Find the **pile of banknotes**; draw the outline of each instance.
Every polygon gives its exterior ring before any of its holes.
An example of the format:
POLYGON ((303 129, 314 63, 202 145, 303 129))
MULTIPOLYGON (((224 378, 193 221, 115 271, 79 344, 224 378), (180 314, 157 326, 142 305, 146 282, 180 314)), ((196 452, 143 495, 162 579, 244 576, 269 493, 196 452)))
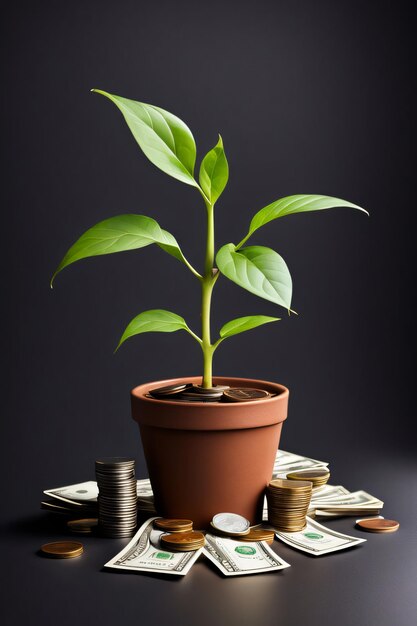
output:
MULTIPOLYGON (((383 507, 382 501, 362 490, 351 492, 343 486, 327 484, 315 489, 314 488, 308 515, 315 518, 330 518, 338 516, 357 515, 377 515, 383 507)), ((89 481, 53 489, 44 490, 44 494, 49 497, 41 501, 41 508, 52 511, 75 515, 91 516, 97 513, 97 503, 98 489, 96 481, 89 481)), ((284 451, 279 449, 274 465, 272 478, 286 478, 287 474, 297 471, 311 469, 327 468, 330 463, 284 451)), ((152 488, 149 479, 139 479, 137 483, 138 511, 156 514, 154 504, 152 488)), ((267 520, 267 507, 265 499, 263 519, 267 520)))

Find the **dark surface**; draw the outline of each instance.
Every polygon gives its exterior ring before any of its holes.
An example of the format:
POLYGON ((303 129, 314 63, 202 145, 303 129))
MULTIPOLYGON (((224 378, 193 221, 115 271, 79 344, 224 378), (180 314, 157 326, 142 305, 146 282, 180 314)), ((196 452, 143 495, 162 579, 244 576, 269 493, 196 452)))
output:
POLYGON ((324 522, 328 527, 367 539, 366 543, 349 550, 319 557, 308 556, 275 541, 272 548, 292 566, 281 572, 234 578, 223 578, 217 568, 202 557, 184 578, 127 573, 102 569, 105 562, 118 553, 128 541, 70 535, 62 518, 45 512, 38 513, 35 494, 31 494, 6 524, 7 538, 2 549, 4 579, 2 584, 4 624, 59 623, 65 626, 75 624, 145 624, 149 626, 164 623, 183 625, 237 624, 247 626, 269 625, 298 626, 305 623, 314 624, 412 626, 417 615, 416 506, 416 461, 410 457, 392 455, 385 457, 368 452, 361 452, 352 457, 350 464, 331 458, 332 484, 343 484, 352 490, 363 488, 385 501, 383 516, 400 521, 400 528, 396 533, 381 535, 371 534, 354 528, 355 517, 324 522), (83 543, 85 551, 82 557, 68 561, 44 559, 36 553, 43 543, 69 537, 83 543))
MULTIPOLYGON (((416 622, 411 602, 415 515, 411 482, 415 477, 415 439, 409 434, 415 423, 415 310, 413 299, 415 260, 415 103, 414 28, 410 3, 301 1, 210 2, 115 0, 61 2, 16 0, 5 8, 1 27, 2 99, 2 311, 3 396, 0 425, 3 518, 10 557, 4 565, 6 623, 92 622, 99 612, 104 622, 156 623, 163 615, 172 623, 277 623, 280 615, 289 623, 408 624, 416 622), (276 249, 286 260, 294 280, 293 317, 222 278, 214 292, 213 335, 229 319, 250 314, 281 316, 283 321, 228 340, 216 351, 214 374, 274 380, 290 387, 290 412, 281 438, 282 448, 329 460, 337 480, 351 488, 364 488, 387 501, 386 515, 401 520, 400 533, 374 538, 357 550, 316 561, 283 547, 278 551, 294 565, 281 575, 225 581, 202 562, 182 581, 102 573, 99 568, 119 548, 114 543, 91 540, 81 561, 51 563, 36 556, 37 547, 50 537, 37 518, 41 489, 91 479, 97 456, 135 456, 138 476, 147 475, 136 427, 130 416, 129 389, 143 382, 200 373, 201 350, 186 333, 144 335, 128 341, 114 357, 112 352, 129 320, 144 309, 165 308, 182 315, 196 332, 199 327, 199 285, 182 265, 152 245, 140 251, 82 261, 61 273, 52 292, 48 280, 68 247, 89 226, 112 215, 131 212, 149 215, 175 235, 189 260, 199 268, 203 264, 204 208, 197 193, 154 168, 143 156, 113 105, 88 90, 95 87, 164 107, 186 121, 196 137, 199 161, 222 134, 230 166, 230 182, 216 209, 217 245, 242 239, 253 213, 277 198, 294 193, 321 193, 345 198, 368 208, 372 217, 344 209, 290 217, 262 228, 251 241, 276 249)), ((333 521, 335 527, 351 531, 351 521, 333 521)))

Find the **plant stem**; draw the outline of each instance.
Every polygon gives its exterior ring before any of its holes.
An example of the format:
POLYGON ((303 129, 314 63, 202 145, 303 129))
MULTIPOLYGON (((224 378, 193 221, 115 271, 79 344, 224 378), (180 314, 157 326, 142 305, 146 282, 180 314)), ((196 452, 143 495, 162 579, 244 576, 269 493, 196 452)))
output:
POLYGON ((206 253, 204 269, 204 274, 202 282, 202 293, 201 310, 202 332, 203 368, 203 379, 202 384, 203 388, 207 388, 212 387, 212 372, 213 346, 211 345, 210 326, 211 297, 213 288, 217 277, 213 276, 214 254, 214 212, 213 205, 206 201, 207 213, 207 238, 206 253))

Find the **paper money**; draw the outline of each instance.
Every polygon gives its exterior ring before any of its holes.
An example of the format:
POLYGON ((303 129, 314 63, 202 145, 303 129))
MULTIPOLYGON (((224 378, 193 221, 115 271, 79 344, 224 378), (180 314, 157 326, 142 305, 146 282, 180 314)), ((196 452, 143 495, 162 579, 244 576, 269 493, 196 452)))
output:
POLYGON ((307 525, 304 530, 292 533, 275 532, 277 538, 287 544, 296 549, 310 554, 315 556, 319 556, 333 552, 353 547, 365 541, 364 539, 343 534, 323 526, 311 518, 307 517, 307 525))
POLYGON ((148 520, 142 525, 126 547, 113 558, 105 564, 105 567, 126 570, 134 572, 139 571, 185 576, 200 555, 203 548, 190 552, 172 552, 160 546, 160 536, 166 532, 153 528, 153 521, 157 518, 153 517, 148 520))
POLYGON ((205 556, 216 565, 225 576, 234 576, 245 575, 275 571, 290 567, 290 565, 273 552, 266 542, 246 542, 215 536, 216 535, 206 534, 206 544, 203 550, 205 556))
POLYGON ((97 483, 94 481, 88 481, 86 482, 80 483, 63 487, 46 490, 44 490, 44 494, 59 500, 73 504, 89 504, 97 501, 98 491, 97 483))
POLYGON ((315 489, 313 489, 311 501, 321 501, 331 499, 339 496, 343 496, 349 494, 349 490, 344 487, 340 485, 331 485, 327 484, 315 489))
POLYGON ((327 462, 318 460, 281 450, 278 450, 274 464, 273 471, 273 478, 285 478, 288 473, 295 471, 310 469, 325 469, 330 464, 327 462))

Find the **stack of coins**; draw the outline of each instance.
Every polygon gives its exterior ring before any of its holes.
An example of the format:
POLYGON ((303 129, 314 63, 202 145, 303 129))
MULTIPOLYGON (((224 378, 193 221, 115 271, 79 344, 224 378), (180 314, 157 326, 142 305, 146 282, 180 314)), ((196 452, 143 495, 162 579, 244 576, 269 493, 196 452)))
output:
POLYGON ((292 472, 286 475, 287 479, 293 480, 310 481, 313 485, 313 490, 324 485, 327 483, 330 477, 330 471, 327 469, 312 469, 310 470, 301 470, 292 472))
POLYGON ((173 533, 189 532, 193 530, 193 523, 191 520, 181 519, 175 519, 159 518, 155 519, 153 524, 156 529, 163 530, 168 532, 173 533))
POLYGON ((137 488, 135 474, 135 460, 117 457, 100 459, 96 461, 96 474, 98 489, 98 526, 100 534, 107 537, 132 537, 137 524, 137 488))
POLYGON ((266 494, 268 506, 268 520, 271 525, 278 530, 284 532, 294 532, 302 530, 306 525, 306 516, 310 503, 312 492, 312 483, 308 481, 279 479, 274 479, 269 484, 266 490, 266 494))
POLYGON ((178 532, 161 535, 160 541, 162 546, 170 550, 185 552, 194 551, 204 546, 205 542, 205 538, 203 533, 198 531, 190 531, 188 532, 178 532))

